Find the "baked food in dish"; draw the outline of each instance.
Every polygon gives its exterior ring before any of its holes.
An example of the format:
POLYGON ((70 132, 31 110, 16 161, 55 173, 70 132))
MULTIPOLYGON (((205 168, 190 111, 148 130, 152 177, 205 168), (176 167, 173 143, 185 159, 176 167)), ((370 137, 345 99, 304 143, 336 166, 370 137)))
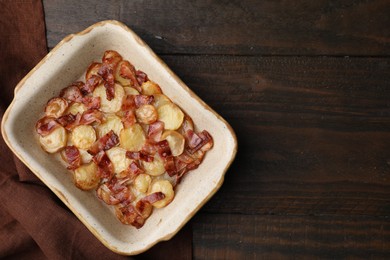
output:
POLYGON ((152 214, 153 208, 165 207, 174 199, 175 187, 187 172, 198 167, 206 152, 213 146, 213 139, 206 130, 196 133, 193 121, 183 110, 164 95, 159 85, 148 78, 147 74, 138 70, 128 61, 115 51, 109 50, 104 53, 102 62, 93 62, 86 70, 85 81, 77 81, 62 89, 58 96, 49 100, 44 110, 44 114, 36 124, 36 129, 41 147, 48 153, 60 153, 72 174, 75 185, 82 190, 96 190, 97 197, 109 205, 113 205, 118 218, 122 223, 132 225, 138 228, 142 227, 148 217, 152 214))

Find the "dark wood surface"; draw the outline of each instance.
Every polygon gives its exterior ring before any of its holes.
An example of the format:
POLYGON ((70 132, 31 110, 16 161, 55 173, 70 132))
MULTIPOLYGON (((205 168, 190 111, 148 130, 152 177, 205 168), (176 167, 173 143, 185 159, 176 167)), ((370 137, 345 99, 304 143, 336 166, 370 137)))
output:
POLYGON ((53 47, 67 34, 77 32, 100 20, 117 19, 128 25, 146 41, 187 85, 231 124, 237 135, 239 145, 236 159, 227 173, 225 182, 221 189, 191 221, 193 236, 193 256, 198 259, 273 258, 376 258, 390 259, 390 17, 390 2, 385 0, 359 1, 118 1, 75 1, 45 0, 44 4, 49 48, 53 47))

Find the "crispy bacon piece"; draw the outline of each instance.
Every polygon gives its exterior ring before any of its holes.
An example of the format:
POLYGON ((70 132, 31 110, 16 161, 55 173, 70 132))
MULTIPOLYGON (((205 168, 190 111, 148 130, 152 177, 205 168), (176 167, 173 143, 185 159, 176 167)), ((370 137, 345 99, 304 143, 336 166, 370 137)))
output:
POLYGON ((152 193, 148 195, 141 199, 141 201, 146 202, 152 204, 165 198, 165 195, 161 192, 154 192, 156 193, 152 193))
POLYGON ((88 151, 89 154, 95 155, 101 151, 104 151, 109 149, 113 147, 119 143, 119 139, 117 135, 115 134, 113 130, 112 130, 96 141, 95 142, 88 151))
POLYGON ((98 74, 103 78, 104 85, 106 89, 106 92, 107 100, 112 100, 115 96, 115 88, 114 71, 113 67, 109 64, 107 63, 103 63, 103 64, 99 70, 98 74))
POLYGON ((155 144, 156 143, 152 141, 147 139, 144 145, 141 150, 143 152, 147 154, 152 155, 156 153, 157 152, 157 148, 155 144))
POLYGON ((134 98, 135 104, 137 108, 138 108, 143 105, 150 104, 153 102, 154 98, 152 95, 135 95, 134 98))
POLYGON ((75 115, 71 114, 67 114, 57 119, 58 122, 64 127, 68 130, 70 130, 79 125, 82 115, 79 113, 78 113, 75 115))
POLYGON ((96 87, 103 81, 102 77, 101 77, 97 75, 93 75, 89 78, 87 79, 85 84, 79 88, 83 96, 88 95, 88 94, 93 92, 96 87))
POLYGON ((102 65, 101 63, 97 62, 92 62, 89 66, 86 73, 86 81, 88 81, 92 76, 97 75, 99 70, 102 65))
POLYGON ((88 110, 93 109, 99 109, 101 104, 101 100, 100 97, 98 97, 86 96, 82 98, 82 103, 86 106, 88 110))
POLYGON ((66 148, 65 146, 65 151, 64 153, 67 161, 69 165, 67 168, 68 169, 73 170, 81 166, 81 158, 80 153, 77 147, 73 146, 67 146, 66 148))
POLYGON ((195 134, 192 130, 188 130, 187 132, 188 144, 189 148, 188 151, 193 154, 194 153, 200 149, 204 147, 205 147, 204 151, 205 151, 209 150, 212 146, 213 144, 213 140, 210 134, 205 130, 198 134, 195 134))
POLYGON ((172 155, 169 145, 168 141, 167 140, 163 140, 155 144, 157 148, 157 150, 159 154, 162 158, 165 158, 172 155))
POLYGON ((165 195, 161 192, 156 192, 146 196, 137 202, 135 208, 140 215, 145 219, 146 219, 151 215, 153 208, 152 204, 165 198, 165 195))
POLYGON ((154 159, 153 157, 141 151, 142 152, 134 152, 126 151, 126 157, 127 157, 134 160, 140 160, 148 162, 152 162, 154 159))
POLYGON ((101 111, 94 109, 90 110, 88 110, 83 112, 80 122, 80 125, 85 125, 90 124, 94 122, 96 122, 101 123, 103 119, 103 114, 101 111))
POLYGON ((37 122, 35 126, 37 133, 42 136, 46 136, 49 134, 59 126, 60 126, 59 124, 54 117, 48 117, 46 116, 37 121, 37 122))
POLYGON ((101 185, 100 185, 96 191, 96 193, 99 199, 103 200, 106 204, 111 205, 115 205, 120 203, 119 199, 115 198, 110 190, 105 183, 101 185))
POLYGON ((123 101, 121 109, 125 111, 132 110, 136 109, 135 96, 133 95, 127 95, 125 99, 123 101))
POLYGON ((134 67, 130 62, 126 61, 125 61, 121 63, 119 69, 119 73, 121 77, 128 79, 132 82, 132 86, 136 88, 137 90, 141 92, 142 90, 136 76, 136 71, 134 67))
POLYGON ((82 98, 83 96, 80 90, 84 85, 84 83, 80 81, 78 81, 71 84, 71 85, 61 90, 60 94, 60 98, 61 97, 69 101, 76 102, 82 102, 82 98))
POLYGON ((155 144, 156 148, 157 146, 157 151, 162 158, 164 163, 164 167, 168 174, 171 176, 175 175, 177 172, 176 165, 175 167, 174 157, 171 152, 168 141, 167 140, 163 140, 155 144))
POLYGON ((131 225, 137 228, 138 229, 140 228, 144 225, 145 221, 145 217, 144 219, 138 211, 137 213, 137 211, 133 205, 128 205, 124 206, 118 205, 115 209, 116 215, 120 221, 124 224, 131 225))
POLYGON ((128 128, 133 125, 138 121, 136 121, 136 117, 134 111, 135 110, 127 110, 129 111, 125 111, 123 116, 122 116, 121 120, 125 128, 128 128))
POLYGON ((135 74, 136 74, 137 81, 139 85, 141 85, 145 82, 148 81, 148 77, 147 74, 140 70, 137 70, 135 74))
POLYGON ((156 142, 160 141, 162 133, 164 129, 164 122, 160 121, 157 121, 153 123, 149 125, 149 126, 147 134, 148 139, 152 140, 152 141, 156 142))
POLYGON ((105 152, 106 151, 101 151, 95 155, 92 159, 98 167, 98 173, 100 177, 104 179, 108 179, 112 177, 114 173, 114 168, 112 163, 109 158, 105 152))
POLYGON ((114 175, 109 181, 103 184, 98 188, 97 193, 98 197, 104 201, 106 203, 110 205, 115 205, 121 203, 122 205, 126 205, 131 203, 136 198, 127 185, 130 179, 128 178, 118 178, 114 175))

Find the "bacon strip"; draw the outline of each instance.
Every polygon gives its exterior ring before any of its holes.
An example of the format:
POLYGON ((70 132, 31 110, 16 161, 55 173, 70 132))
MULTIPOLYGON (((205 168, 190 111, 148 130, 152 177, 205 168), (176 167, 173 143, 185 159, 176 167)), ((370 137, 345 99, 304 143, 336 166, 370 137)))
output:
POLYGON ((150 95, 135 95, 134 98, 135 104, 137 108, 138 108, 143 105, 150 104, 153 102, 154 98, 154 96, 150 95))
POLYGON ((93 76, 98 74, 98 72, 102 65, 102 63, 96 62, 92 62, 89 66, 86 73, 86 79, 87 81, 93 76))
POLYGON ((136 75, 136 71, 134 67, 131 63, 127 61, 123 61, 120 65, 119 69, 119 73, 121 77, 128 79, 132 82, 132 86, 136 88, 137 90, 141 92, 143 90, 140 88, 140 84, 138 82, 136 75))
POLYGON ((135 96, 133 95, 127 95, 125 99, 123 101, 121 109, 126 111, 136 109, 135 96))
POLYGON ((135 160, 140 160, 148 162, 152 162, 154 159, 153 157, 148 155, 145 153, 141 151, 142 152, 134 152, 126 151, 126 157, 135 160))
POLYGON ((147 202, 151 204, 152 204, 165 198, 165 195, 161 192, 157 192, 150 194, 141 199, 143 202, 147 202))
POLYGON ((101 104, 101 100, 100 97, 98 97, 86 96, 82 98, 82 103, 86 106, 88 110, 93 109, 99 109, 101 104))
POLYGON ((84 85, 84 83, 79 81, 72 83, 71 85, 61 90, 60 94, 60 98, 61 97, 69 101, 76 102, 82 102, 82 98, 83 96, 80 90, 84 85))
POLYGON ((95 142, 88 151, 89 154, 95 155, 101 151, 104 151, 109 149, 113 147, 119 143, 119 139, 117 135, 115 134, 113 130, 112 130, 96 141, 95 142))
POLYGON ((65 148, 65 156, 67 161, 69 165, 67 168, 68 169, 73 170, 81 166, 81 158, 80 153, 77 147, 73 146, 68 146, 66 147, 65 148))
POLYGON ((78 113, 75 115, 71 114, 67 114, 57 119, 58 123, 59 123, 68 130, 70 130, 79 125, 82 115, 79 113, 78 113))
POLYGON ((146 219, 142 217, 136 210, 133 205, 127 205, 120 207, 116 207, 116 215, 120 221, 124 224, 131 225, 137 228, 137 229, 141 228, 144 224, 146 219))
POLYGON ((164 163, 164 167, 168 174, 171 176, 175 175, 177 172, 176 166, 174 160, 174 155, 173 157, 167 140, 163 140, 155 144, 157 148, 157 151, 162 158, 164 163))
POLYGON ((148 77, 147 74, 140 70, 137 70, 135 74, 136 74, 137 81, 139 85, 141 85, 145 82, 148 81, 148 77))
POLYGON ((194 131, 188 129, 187 133, 189 138, 189 141, 188 145, 190 149, 188 151, 192 154, 196 152, 207 144, 209 144, 209 145, 205 151, 209 150, 212 146, 213 142, 213 140, 210 134, 205 130, 204 130, 200 133, 197 135, 194 133, 190 133, 194 131))
POLYGON ((49 134, 58 127, 60 126, 59 124, 54 117, 48 117, 46 116, 37 121, 37 122, 35 126, 37 133, 42 136, 46 136, 49 134))
POLYGON ((83 113, 80 121, 80 125, 85 125, 90 124, 94 122, 96 122, 101 123, 103 119, 103 114, 101 111, 94 109, 92 110, 88 110, 84 112, 83 113))
POLYGON ((92 75, 87 79, 85 84, 79 88, 83 96, 87 95, 93 92, 94 90, 103 80, 100 76, 96 75, 92 75))
POLYGON ((161 121, 157 121, 149 125, 147 136, 149 137, 147 138, 156 142, 160 141, 162 133, 163 133, 164 127, 164 123, 161 121))
POLYGON ((138 121, 136 121, 136 117, 134 111, 135 110, 127 110, 129 111, 125 111, 123 116, 122 116, 121 120, 125 128, 128 128, 133 125, 138 121))
POLYGON ((106 95, 108 101, 112 100, 115 96, 115 84, 114 71, 113 67, 106 63, 103 63, 103 64, 99 70, 98 74, 103 78, 104 85, 106 89, 106 95))
POLYGON ((98 173, 101 178, 105 178, 109 179, 114 174, 114 170, 113 165, 106 153, 103 151, 101 151, 95 155, 92 159, 98 167, 98 173))

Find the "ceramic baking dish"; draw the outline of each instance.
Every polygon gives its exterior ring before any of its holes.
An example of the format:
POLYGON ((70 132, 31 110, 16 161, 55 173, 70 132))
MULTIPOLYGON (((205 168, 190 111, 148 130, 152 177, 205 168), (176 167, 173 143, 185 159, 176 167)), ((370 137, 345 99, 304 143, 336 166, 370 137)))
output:
POLYGON ((178 232, 188 221, 222 185, 225 173, 235 157, 237 144, 234 132, 227 122, 201 100, 179 79, 133 31, 118 21, 103 21, 93 25, 79 33, 67 36, 16 86, 14 99, 4 115, 2 123, 2 133, 6 142, 11 149, 72 211, 103 244, 115 252, 127 255, 140 254, 160 241, 168 240, 178 232), (48 99, 57 95, 62 88, 83 77, 86 69, 92 61, 99 61, 104 51, 109 49, 116 50, 126 59, 133 63, 135 67, 147 73, 150 79, 158 83, 166 95, 192 117, 198 130, 208 129, 214 139, 214 148, 208 152, 199 168, 190 172, 176 188, 176 196, 172 203, 161 209, 156 209, 144 226, 140 229, 125 225, 118 221, 111 208, 96 198, 95 192, 84 192, 75 187, 68 172, 61 162, 52 155, 45 153, 39 146, 34 126, 48 99))

